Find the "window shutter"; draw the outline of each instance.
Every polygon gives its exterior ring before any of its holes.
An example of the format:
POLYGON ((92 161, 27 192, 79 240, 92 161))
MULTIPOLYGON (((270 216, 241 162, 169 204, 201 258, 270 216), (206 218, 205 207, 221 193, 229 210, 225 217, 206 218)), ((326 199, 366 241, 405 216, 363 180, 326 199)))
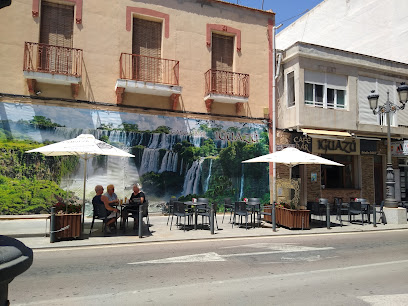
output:
POLYGON ((40 43, 71 48, 73 47, 73 34, 74 12, 74 8, 73 6, 50 3, 46 1, 42 2, 41 17, 40 43))
POLYGON ((74 13, 74 6, 58 4, 42 1, 41 14, 40 43, 45 44, 50 46, 39 46, 39 69, 43 71, 62 74, 71 74, 72 66, 72 50, 57 48, 54 46, 72 48, 73 46, 73 35, 74 13))
POLYGON ((234 39, 232 36, 228 36, 212 33, 212 69, 216 70, 220 70, 232 72, 233 70, 233 49, 234 39))
POLYGON ((133 79, 143 81, 157 83, 161 83, 162 77, 161 45, 162 35, 162 23, 138 18, 133 18, 133 26, 132 53, 136 55, 142 55, 140 56, 133 56, 133 79))

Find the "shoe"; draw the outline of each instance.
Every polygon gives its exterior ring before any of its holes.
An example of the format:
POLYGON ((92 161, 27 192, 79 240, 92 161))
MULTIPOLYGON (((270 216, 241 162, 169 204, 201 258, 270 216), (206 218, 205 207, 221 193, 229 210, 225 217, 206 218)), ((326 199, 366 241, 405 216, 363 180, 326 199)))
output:
POLYGON ((105 233, 111 234, 112 232, 110 228, 108 227, 105 228, 105 233))

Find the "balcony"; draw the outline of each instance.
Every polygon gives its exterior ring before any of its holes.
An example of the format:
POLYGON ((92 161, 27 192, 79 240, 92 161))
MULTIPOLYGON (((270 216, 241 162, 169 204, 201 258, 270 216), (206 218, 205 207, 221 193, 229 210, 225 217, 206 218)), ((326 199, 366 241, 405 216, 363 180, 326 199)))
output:
POLYGON ((205 74, 205 97, 204 99, 207 107, 207 111, 211 112, 211 106, 213 102, 228 103, 236 103, 237 113, 241 111, 243 104, 248 102, 249 94, 249 75, 247 74, 218 70, 209 69, 205 74))
POLYGON ((134 93, 161 96, 166 96, 170 97, 173 109, 177 106, 179 97, 182 89, 179 85, 179 61, 152 57, 135 54, 122 53, 120 57, 120 78, 117 80, 116 85, 117 103, 121 105, 124 91, 134 93))
POLYGON ((50 84, 71 85, 74 97, 76 98, 82 77, 82 50, 78 49, 30 42, 25 42, 23 72, 28 84, 30 94, 35 94, 36 90, 35 88, 36 82, 41 82, 50 84))

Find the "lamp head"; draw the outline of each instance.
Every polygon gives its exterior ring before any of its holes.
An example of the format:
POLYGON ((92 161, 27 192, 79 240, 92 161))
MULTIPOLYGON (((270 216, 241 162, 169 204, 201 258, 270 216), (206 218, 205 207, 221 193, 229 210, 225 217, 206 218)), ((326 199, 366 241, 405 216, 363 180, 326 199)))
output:
POLYGON ((398 86, 397 90, 399 97, 399 101, 403 104, 405 104, 407 102, 408 98, 408 85, 405 84, 405 82, 403 82, 398 86))
POLYGON ((376 94, 374 90, 372 90, 370 95, 368 96, 367 97, 370 107, 374 114, 378 106, 378 102, 379 96, 380 95, 376 94))

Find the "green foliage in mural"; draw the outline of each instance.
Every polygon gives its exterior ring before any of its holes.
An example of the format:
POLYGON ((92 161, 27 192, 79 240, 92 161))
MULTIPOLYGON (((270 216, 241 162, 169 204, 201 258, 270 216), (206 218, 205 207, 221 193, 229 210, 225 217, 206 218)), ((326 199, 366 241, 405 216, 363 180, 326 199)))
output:
POLYGON ((245 160, 244 151, 246 144, 242 142, 232 142, 226 148, 222 149, 219 155, 221 165, 225 175, 229 177, 236 177, 241 176, 241 161, 245 160))
POLYGON ((69 196, 65 191, 61 190, 56 183, 48 180, 31 180, 26 178, 18 179, 13 179, 2 176, 0 176, 0 214, 6 215, 9 214, 20 214, 45 213, 49 212, 51 206, 57 202, 55 195, 57 195, 65 199, 69 196))
POLYGON ((214 156, 218 154, 218 151, 213 140, 210 138, 211 139, 206 139, 203 144, 199 149, 199 155, 202 157, 214 156))
POLYGON ((157 196, 164 196, 171 193, 181 193, 183 187, 184 177, 178 174, 173 172, 168 172, 166 171, 162 173, 158 173, 150 172, 145 174, 141 177, 141 181, 143 188, 147 195, 149 194, 153 194, 157 196))
POLYGON ((198 160, 200 156, 200 148, 198 147, 194 147, 194 145, 189 142, 185 140, 184 140, 180 143, 176 143, 173 147, 173 151, 177 153, 179 153, 179 159, 183 159, 183 160, 185 164, 189 164, 191 165, 193 161, 198 160))
POLYGON ((154 131, 153 129, 152 133, 159 133, 170 134, 171 130, 171 128, 167 126, 161 126, 157 127, 154 131))
POLYGON ((61 177, 74 171, 79 166, 79 159, 75 156, 53 157, 47 157, 39 153, 26 154, 25 151, 39 147, 39 144, 31 141, 10 140, 0 142, 0 173, 1 177, 0 200, 0 214, 12 214, 37 213, 52 205, 55 200, 53 196, 54 194, 66 196, 66 193, 59 188, 57 184, 61 181, 61 177))
POLYGON ((137 132, 139 131, 138 126, 138 124, 133 124, 124 122, 122 124, 123 126, 123 130, 126 132, 137 132))

